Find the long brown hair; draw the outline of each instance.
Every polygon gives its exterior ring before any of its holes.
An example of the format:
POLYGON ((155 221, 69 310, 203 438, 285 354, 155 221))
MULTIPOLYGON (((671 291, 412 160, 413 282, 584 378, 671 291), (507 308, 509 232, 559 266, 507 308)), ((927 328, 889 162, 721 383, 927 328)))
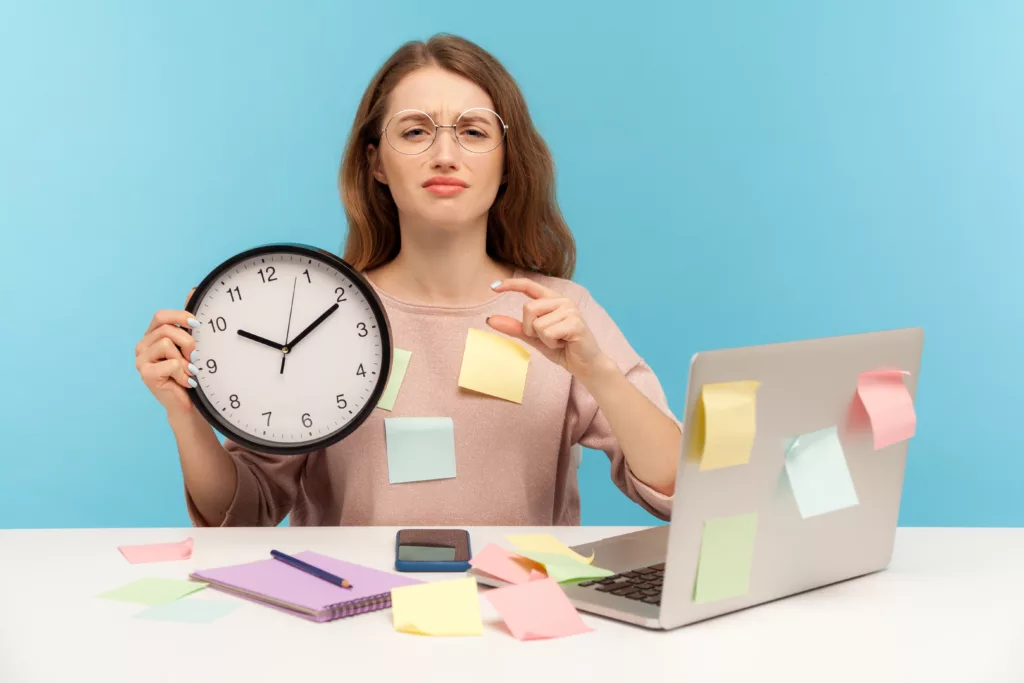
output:
POLYGON ((366 150, 369 143, 380 146, 380 132, 390 93, 401 79, 419 68, 435 65, 472 80, 487 92, 509 129, 506 138, 505 179, 490 210, 487 225, 487 253, 498 261, 555 277, 571 278, 575 267, 575 243, 555 198, 553 163, 549 149, 533 125, 519 86, 496 58, 476 44, 456 36, 438 33, 426 42, 412 41, 403 44, 381 67, 368 86, 359 105, 339 173, 339 188, 349 226, 343 258, 359 271, 370 270, 395 258, 400 248, 398 211, 388 188, 374 179, 366 150))

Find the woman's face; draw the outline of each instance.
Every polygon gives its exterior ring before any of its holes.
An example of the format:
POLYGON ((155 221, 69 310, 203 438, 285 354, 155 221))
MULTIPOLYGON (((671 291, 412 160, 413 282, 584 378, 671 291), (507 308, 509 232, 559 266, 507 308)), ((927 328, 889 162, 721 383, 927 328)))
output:
POLYGON ((430 120, 410 110, 426 112, 438 126, 455 124, 463 112, 480 108, 494 111, 494 104, 484 90, 468 79, 437 67, 427 67, 409 74, 392 91, 384 120, 387 130, 378 147, 371 145, 369 151, 375 178, 388 186, 404 224, 427 225, 433 228, 456 230, 478 223, 478 219, 487 215, 502 182, 505 150, 500 120, 483 111, 470 111, 462 120, 457 131, 451 128, 440 128, 435 132, 430 120), (497 145, 493 150, 484 152, 467 150, 455 140, 457 135, 471 150, 483 150, 497 145))

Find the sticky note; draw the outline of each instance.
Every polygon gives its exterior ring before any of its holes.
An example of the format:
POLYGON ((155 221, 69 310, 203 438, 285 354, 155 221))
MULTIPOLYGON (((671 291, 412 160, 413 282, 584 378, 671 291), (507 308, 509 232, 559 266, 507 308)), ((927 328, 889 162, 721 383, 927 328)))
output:
POLYGON ((700 455, 700 470, 705 471, 748 463, 756 432, 756 392, 761 383, 754 381, 736 381, 732 382, 708 384, 702 386, 698 425, 698 451, 700 455))
POLYGON ((401 418, 384 418, 385 428, 389 478, 391 484, 450 478, 456 477, 456 466, 453 422, 451 418, 441 417, 405 417, 401 418))
POLYGON ((906 440, 914 436, 916 429, 916 416, 913 400, 902 379, 904 375, 909 375, 909 371, 895 370, 876 370, 858 374, 858 395, 868 414, 872 427, 875 450, 906 440))
POLYGON ((550 553, 519 550, 519 554, 528 559, 542 565, 547 576, 554 579, 559 583, 592 579, 605 578, 615 575, 611 571, 578 561, 559 553, 550 553))
POLYGON ((698 603, 707 603, 748 594, 757 522, 757 513, 752 513, 708 520, 704 524, 693 600, 698 603))
POLYGON ((400 348, 394 348, 391 369, 386 387, 378 402, 377 406, 385 410, 392 411, 408 366, 411 356, 411 352, 400 348))
POLYGON ((224 616, 238 607, 240 603, 218 600, 184 599, 149 607, 136 614, 134 618, 150 620, 200 624, 211 623, 224 616))
POLYGON ((548 578, 523 584, 493 589, 484 593, 484 597, 490 601, 514 637, 520 640, 544 639, 576 635, 594 630, 584 623, 578 611, 569 600, 560 586, 552 579, 548 578))
POLYGON ((468 332, 457 386, 517 403, 522 403, 530 356, 528 351, 523 345, 508 337, 493 332, 472 328, 468 332))
POLYGON ((393 627, 396 631, 421 635, 440 636, 465 636, 482 634, 482 625, 476 579, 471 577, 453 580, 433 582, 396 587, 391 590, 393 627))
POLYGON ((137 545, 129 545, 119 546, 118 549, 128 561, 134 564, 168 561, 179 561, 189 559, 192 555, 194 540, 190 537, 180 542, 137 545))
POLYGON ((505 536, 517 549, 536 552, 561 554, 579 562, 590 563, 595 559, 593 554, 588 558, 582 556, 569 548, 550 534, 514 534, 505 536))
MULTIPOLYGON (((531 573, 535 571, 532 561, 520 557, 496 544, 489 543, 470 559, 470 565, 476 569, 503 581, 514 584, 523 583, 531 580, 531 573)), ((546 576, 542 573, 538 572, 542 576, 546 576)))
POLYGON ((161 578, 143 578, 117 588, 103 593, 97 597, 106 599, 152 606, 168 603, 205 588, 207 584, 203 582, 161 578))
POLYGON ((859 501, 847 464, 845 455, 835 425, 827 428, 798 436, 790 442, 785 453, 785 470, 802 518, 807 518, 857 505, 859 501))

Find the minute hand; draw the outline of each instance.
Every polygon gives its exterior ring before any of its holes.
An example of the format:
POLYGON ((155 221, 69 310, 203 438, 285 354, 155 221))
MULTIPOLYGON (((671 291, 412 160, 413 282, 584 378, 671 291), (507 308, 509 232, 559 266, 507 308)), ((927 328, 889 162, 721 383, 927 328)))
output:
POLYGON ((296 345, 336 310, 339 308, 339 304, 335 303, 295 337, 288 345, 289 351, 293 350, 296 345))

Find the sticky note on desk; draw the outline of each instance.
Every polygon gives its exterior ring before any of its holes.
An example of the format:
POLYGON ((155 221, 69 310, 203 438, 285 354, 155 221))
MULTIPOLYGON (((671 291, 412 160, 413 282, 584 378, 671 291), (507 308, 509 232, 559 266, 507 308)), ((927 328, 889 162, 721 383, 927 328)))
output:
POLYGON ((394 348, 391 369, 386 387, 379 400, 377 406, 385 410, 391 411, 397 398, 402 382, 407 371, 411 356, 411 352, 400 348, 394 348))
POLYGON ((446 417, 405 417, 401 418, 384 418, 389 480, 391 484, 450 478, 456 477, 456 468, 453 420, 446 417))
POLYGON ((877 450, 912 437, 916 430, 916 414, 912 398, 903 381, 903 375, 909 375, 909 371, 895 370, 878 370, 859 373, 857 393, 870 419, 874 440, 874 449, 877 450))
POLYGON ((517 403, 522 403, 530 356, 528 351, 523 345, 508 337, 495 333, 470 327, 467 337, 457 386, 517 403))
POLYGON ((593 553, 588 559, 572 550, 550 534, 512 534, 505 537, 519 550, 556 554, 560 554, 579 562, 590 563, 595 559, 593 553))
POLYGON ((756 392, 761 383, 755 381, 736 381, 732 382, 707 384, 702 386, 699 418, 697 426, 697 449, 700 454, 700 470, 704 471, 748 463, 756 432, 756 392))
POLYGON ((785 466, 788 479, 802 517, 806 518, 858 505, 859 501, 836 428, 832 427, 801 435, 792 441, 785 453, 785 466))
POLYGON ((203 582, 160 578, 143 578, 117 588, 102 593, 96 597, 112 600, 152 606, 168 603, 205 588, 207 584, 203 582))
POLYGON ((523 584, 489 590, 483 594, 492 604, 514 637, 520 640, 545 639, 580 634, 594 630, 584 623, 577 610, 569 600, 560 586, 553 579, 548 578, 523 584))
POLYGON ((482 634, 482 624, 476 579, 471 577, 454 580, 432 582, 396 587, 391 589, 393 627, 396 631, 421 635, 442 636, 465 636, 482 634))
POLYGON ((240 606, 240 603, 221 600, 184 599, 149 607, 136 614, 134 618, 151 620, 198 624, 211 623, 224 616, 240 606))
POLYGON ((134 564, 169 561, 179 561, 189 559, 192 555, 194 540, 190 537, 178 542, 137 545, 127 545, 119 546, 118 549, 128 561, 134 564))
POLYGON ((520 550, 519 554, 528 559, 542 565, 547 576, 554 579, 559 583, 564 582, 606 578, 614 575, 612 571, 577 561, 562 554, 520 550))
POLYGON ((472 557, 469 562, 471 566, 478 570, 503 581, 513 584, 525 583, 531 580, 534 569, 532 561, 526 560, 495 544, 489 543, 472 557))
POLYGON ((707 520, 704 524, 693 600, 697 603, 707 603, 747 594, 749 590, 749 580, 752 564, 757 523, 757 513, 752 513, 707 520))

